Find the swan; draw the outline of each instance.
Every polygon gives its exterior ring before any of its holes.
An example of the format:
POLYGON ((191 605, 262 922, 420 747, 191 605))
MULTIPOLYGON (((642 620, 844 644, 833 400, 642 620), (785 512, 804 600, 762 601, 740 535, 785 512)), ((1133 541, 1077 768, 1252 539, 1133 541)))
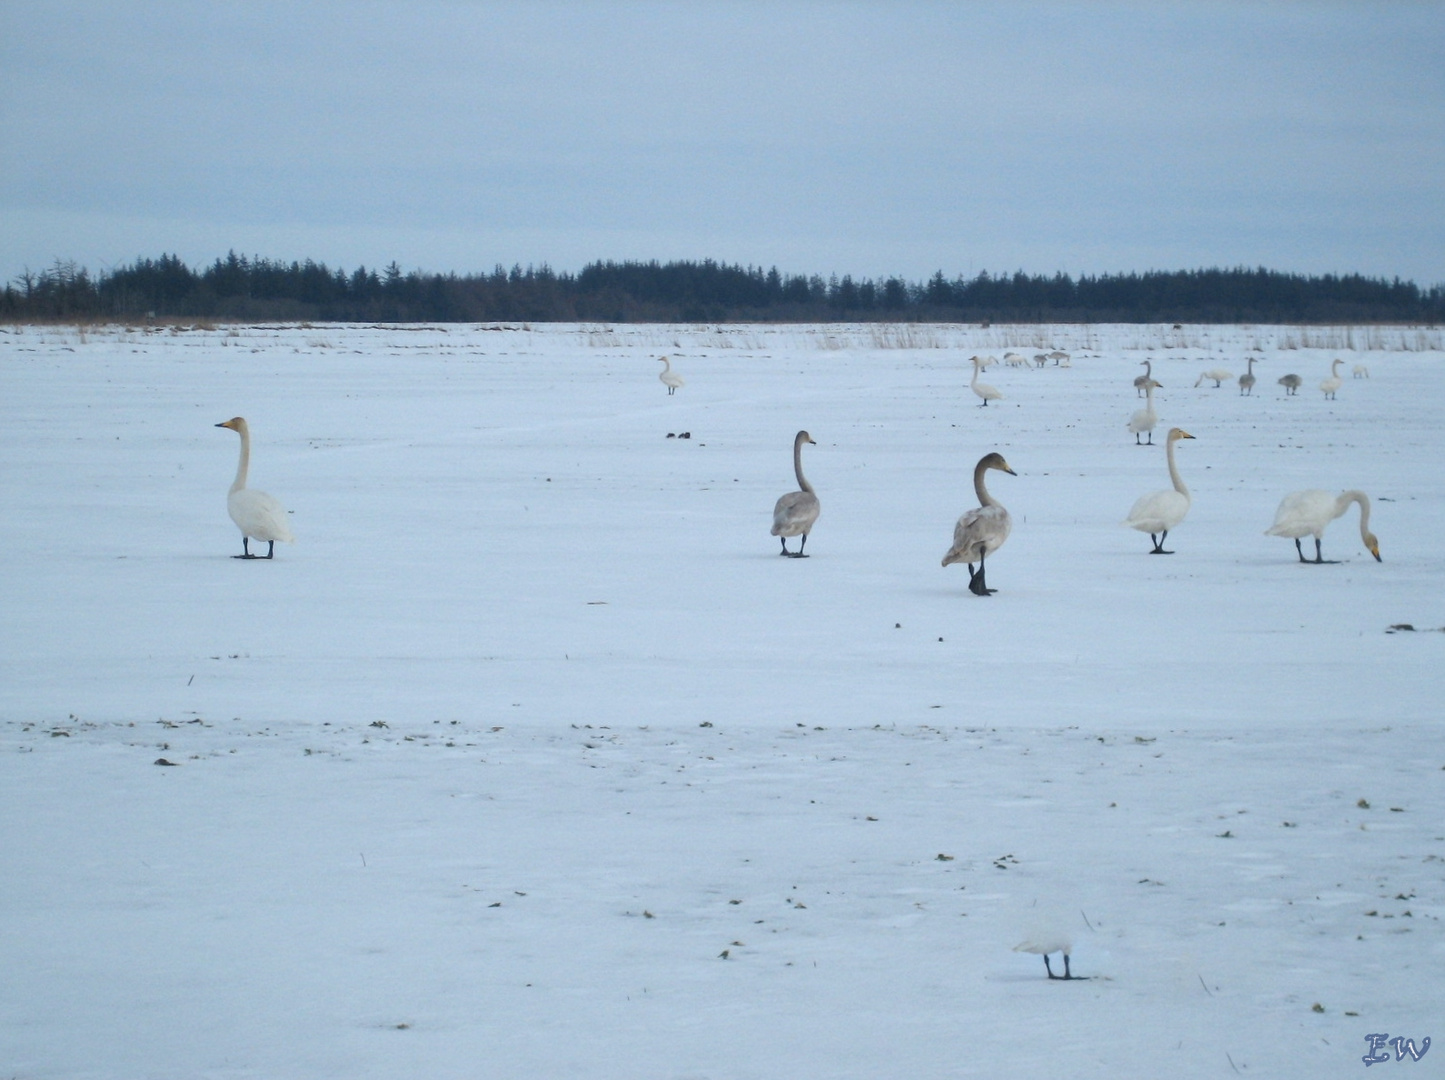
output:
POLYGON ((1370 503, 1367 494, 1358 490, 1347 490, 1337 497, 1324 490, 1311 489, 1291 493, 1282 500, 1277 510, 1273 525, 1266 531, 1266 535, 1294 538, 1300 562, 1308 563, 1301 549, 1300 540, 1307 535, 1314 535, 1316 550, 1315 564, 1326 563, 1321 554, 1321 540, 1324 530, 1331 521, 1342 516, 1353 502, 1360 506, 1360 532, 1363 543, 1377 561, 1381 561, 1377 538, 1369 531, 1370 503))
POLYGON ((1256 378, 1253 374, 1252 367, 1255 361, 1255 357, 1248 357, 1247 362, 1248 368, 1247 372, 1239 377, 1239 382, 1241 395, 1248 394, 1252 395, 1252 391, 1256 383, 1256 378))
POLYGON ((803 552, 807 537, 820 512, 820 503, 813 488, 804 476, 801 464, 801 451, 804 443, 817 444, 804 429, 795 436, 793 454, 795 472, 800 490, 785 494, 778 499, 775 505, 771 535, 781 537, 782 555, 797 558, 806 558, 803 552), (786 537, 802 536, 797 553, 789 552, 786 545, 786 537))
POLYGON ((1049 979, 1060 980, 1083 980, 1088 978, 1072 976, 1070 969, 1070 957, 1072 942, 1066 934, 1044 933, 1034 935, 1014 947, 1013 951, 1042 955, 1046 966, 1046 970, 1049 979), (1052 971, 1048 957, 1053 951, 1062 953, 1064 961, 1064 975, 1057 975, 1052 971))
POLYGON ((1137 377, 1132 381, 1136 389, 1136 396, 1144 396, 1146 384, 1152 380, 1152 365, 1151 360, 1147 360, 1141 361, 1141 365, 1146 367, 1145 374, 1137 377))
POLYGON ((1161 384, 1151 378, 1145 383, 1146 407, 1136 411, 1128 422, 1127 429, 1136 435, 1136 445, 1152 445, 1152 431, 1157 423, 1157 415, 1154 405, 1153 392, 1155 388, 1163 388, 1161 384), (1149 432, 1149 439, 1147 443, 1140 443, 1139 434, 1149 432))
POLYGON ((1027 360, 1021 355, 1015 352, 1006 352, 1003 359, 1006 366, 1012 367, 1027 366, 1027 360))
POLYGON ((1290 396, 1295 394, 1302 384, 1302 380, 1301 376, 1292 373, 1282 376, 1277 382, 1285 388, 1286 395, 1290 396))
POLYGON ((964 562, 970 568, 969 590, 977 595, 986 596, 996 591, 985 587, 985 556, 1002 546, 1011 531, 1011 520, 1007 510, 990 495, 983 480, 987 470, 993 469, 1017 475, 998 452, 991 452, 979 460, 974 471, 974 486, 980 505, 961 516, 955 525, 953 545, 943 557, 941 565, 945 567, 953 563, 964 562), (973 567, 975 560, 979 564, 976 573, 973 567))
POLYGON ((1054 360, 1055 366, 1062 366, 1069 367, 1071 358, 1069 354, 1060 350, 1054 350, 1047 354, 1048 358, 1054 360))
POLYGON ((1143 496, 1137 500, 1123 524, 1151 535, 1155 545, 1150 554, 1171 554, 1162 547, 1169 530, 1177 526, 1184 519, 1191 505, 1191 496, 1178 472, 1175 460, 1175 443, 1181 439, 1193 439, 1193 436, 1176 427, 1169 430, 1166 442, 1166 456, 1173 489, 1159 491, 1143 496))
POLYGON ((677 389, 685 385, 684 378, 671 369, 669 357, 665 356, 658 359, 666 366, 659 376, 660 381, 667 387, 669 396, 673 395, 677 389))
POLYGON ((1363 364, 1355 364, 1352 369, 1352 377, 1356 379, 1363 378, 1368 379, 1370 376, 1368 367, 1363 364))
POLYGON ((1226 369, 1220 368, 1215 368, 1204 371, 1194 385, 1198 387, 1206 380, 1212 380, 1215 388, 1220 387, 1223 381, 1229 380, 1234 377, 1232 372, 1226 369))
POLYGON ((250 452, 250 436, 248 424, 243 417, 236 418, 214 425, 238 432, 241 441, 237 473, 229 492, 227 505, 230 517, 243 534, 243 555, 232 557, 242 559, 273 558, 275 541, 295 542, 287 521, 287 513, 279 501, 267 493, 246 487, 250 452), (268 554, 263 557, 249 553, 249 538, 268 541, 268 554))
POLYGON ((970 383, 970 389, 983 400, 980 407, 985 407, 990 400, 997 400, 1003 397, 1000 391, 990 385, 978 382, 978 376, 983 364, 979 357, 975 356, 971 359, 974 366, 974 373, 970 383))
POLYGON ((1336 392, 1342 384, 1342 379, 1339 374, 1339 368, 1344 362, 1340 359, 1335 359, 1332 363, 1330 377, 1322 381, 1320 387, 1327 399, 1334 399, 1336 392))

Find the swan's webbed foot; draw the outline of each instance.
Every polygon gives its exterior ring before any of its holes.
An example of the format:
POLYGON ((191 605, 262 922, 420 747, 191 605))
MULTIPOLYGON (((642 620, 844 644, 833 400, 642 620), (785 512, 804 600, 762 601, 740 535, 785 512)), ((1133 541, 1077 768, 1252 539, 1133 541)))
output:
POLYGON ((1069 954, 1063 953, 1065 972, 1063 975, 1057 975, 1053 973, 1046 953, 1044 959, 1046 970, 1049 979, 1061 981, 1087 981, 1088 977, 1076 976, 1072 975, 1070 969, 1069 954))
POLYGON ((1167 537, 1167 530, 1156 538, 1154 533, 1150 533, 1151 539, 1154 543, 1154 547, 1149 554, 1173 554, 1174 552, 1170 550, 1165 550, 1162 545, 1167 537))
POLYGON ((233 559, 242 560, 253 560, 260 559, 265 557, 252 554, 248 552, 244 554, 232 556, 233 559))
POLYGON ((995 593, 997 589, 990 589, 986 587, 984 564, 981 562, 977 571, 975 572, 971 563, 969 565, 970 576, 968 590, 977 596, 987 596, 995 593))

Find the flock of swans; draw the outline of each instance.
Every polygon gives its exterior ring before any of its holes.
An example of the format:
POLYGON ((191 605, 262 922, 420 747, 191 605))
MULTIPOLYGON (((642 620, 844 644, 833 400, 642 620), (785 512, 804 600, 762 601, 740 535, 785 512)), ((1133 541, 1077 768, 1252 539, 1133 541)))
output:
MULTIPOLYGON (((955 524, 953 542, 940 565, 967 564, 970 593, 987 597, 997 591, 986 584, 986 558, 1005 543, 1013 527, 1009 513, 988 491, 984 476, 991 470, 1017 475, 999 452, 980 457, 972 477, 979 505, 963 514, 955 524)), ((1322 554, 1322 535, 1330 522, 1344 515, 1351 505, 1359 505, 1361 541, 1377 561, 1381 561, 1378 540, 1369 529, 1370 503, 1366 493, 1352 488, 1338 495, 1313 489, 1290 493, 1281 502, 1267 535, 1294 539, 1300 563, 1325 564, 1322 554), (1307 559, 1300 541, 1310 535, 1315 542, 1315 559, 1307 559)), ((243 552, 237 559, 273 559, 275 542, 294 542, 283 505, 270 494, 246 487, 252 442, 246 419, 237 417, 215 425, 235 431, 240 437, 238 468, 227 498, 228 513, 242 534, 243 552), (253 554, 248 547, 251 539, 268 543, 267 555, 253 554)), ((1172 427, 1165 438, 1166 463, 1172 487, 1143 495, 1135 502, 1123 524, 1151 536, 1151 554, 1173 554, 1163 546, 1170 531, 1182 523, 1193 501, 1176 463, 1176 444, 1195 437, 1178 427, 1172 427)), ((805 429, 793 438, 793 464, 798 488, 777 498, 770 535, 780 538, 782 557, 805 559, 806 542, 820 514, 820 500, 802 470, 802 447, 816 442, 805 429), (798 550, 789 551, 787 540, 799 536, 798 550)), ((1132 381, 1146 399, 1146 406, 1133 414, 1127 426, 1139 445, 1152 445, 1152 432, 1158 421, 1153 394, 1162 384, 1152 378, 1152 362, 1144 360, 1145 373, 1132 381)), ((977 378, 989 361, 974 355, 971 388, 985 406, 1003 395, 977 378)), ((686 382, 672 369, 669 357, 660 358, 665 367, 659 377, 671 395, 686 382)), ((1331 398, 1341 384, 1338 358, 1320 388, 1331 398)), ((1232 375, 1219 368, 1202 373, 1199 380, 1214 379, 1217 386, 1232 375)), ((1253 358, 1245 375, 1240 377, 1241 394, 1253 389, 1253 358)), ((1289 374, 1279 381, 1291 395, 1302 380, 1289 374)), ((1354 377, 1369 377, 1363 366, 1357 366, 1354 377)), ((1067 367, 1067 354, 1057 353, 1067 367)))

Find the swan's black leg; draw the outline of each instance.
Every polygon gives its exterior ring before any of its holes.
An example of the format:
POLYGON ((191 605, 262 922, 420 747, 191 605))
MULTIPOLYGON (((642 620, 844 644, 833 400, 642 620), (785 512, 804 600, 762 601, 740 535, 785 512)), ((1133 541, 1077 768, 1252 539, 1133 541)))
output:
POLYGON ((786 546, 786 537, 780 537, 780 540, 782 547, 780 554, 783 556, 789 556, 790 554, 786 546))
POLYGON ((1155 545, 1150 554, 1172 554, 1172 551, 1168 551, 1163 548, 1163 544, 1167 536, 1167 529, 1156 537, 1154 533, 1150 533, 1151 538, 1155 545))
POLYGON ((1078 977, 1072 976, 1070 968, 1070 960, 1068 952, 1063 954, 1064 960, 1065 972, 1062 976, 1054 974, 1049 966, 1047 953, 1044 957, 1046 966, 1046 971, 1050 979, 1059 980, 1086 981, 1088 977, 1078 977))
POLYGON ((804 558, 808 557, 804 553, 805 543, 806 545, 807 534, 805 533, 801 535, 799 550, 795 553, 791 553, 791 557, 796 558, 804 558))
POLYGON ((1153 445, 1152 440, 1152 429, 1150 429, 1149 436, 1146 445, 1153 445))
POLYGON ((981 554, 977 573, 971 575, 969 587, 970 591, 979 596, 987 596, 997 591, 986 588, 985 569, 985 555, 981 554))
POLYGON ((249 552, 249 538, 243 534, 243 555, 239 556, 233 556, 233 558, 240 559, 248 559, 246 560, 258 558, 249 552))
POLYGON ((264 557, 267 559, 272 559, 274 555, 274 540, 268 542, 268 554, 264 557))

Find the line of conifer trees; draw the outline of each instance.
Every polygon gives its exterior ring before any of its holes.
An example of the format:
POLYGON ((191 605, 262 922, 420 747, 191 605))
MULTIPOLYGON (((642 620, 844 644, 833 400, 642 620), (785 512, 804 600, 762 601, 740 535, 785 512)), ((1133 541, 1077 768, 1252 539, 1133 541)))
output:
POLYGON ((349 273, 311 260, 284 262, 232 253, 196 271, 173 255, 145 258, 95 276, 72 262, 58 261, 44 272, 23 274, 0 293, 0 318, 10 321, 182 319, 383 322, 646 322, 835 321, 1333 323, 1436 323, 1445 318, 1445 284, 1422 288, 1412 282, 1351 275, 1303 275, 1244 268, 1080 276, 1023 274, 947 278, 941 271, 924 282, 790 275, 771 269, 706 261, 594 262, 575 274, 528 266, 467 275, 402 271, 394 262, 382 271, 360 267, 349 273))

